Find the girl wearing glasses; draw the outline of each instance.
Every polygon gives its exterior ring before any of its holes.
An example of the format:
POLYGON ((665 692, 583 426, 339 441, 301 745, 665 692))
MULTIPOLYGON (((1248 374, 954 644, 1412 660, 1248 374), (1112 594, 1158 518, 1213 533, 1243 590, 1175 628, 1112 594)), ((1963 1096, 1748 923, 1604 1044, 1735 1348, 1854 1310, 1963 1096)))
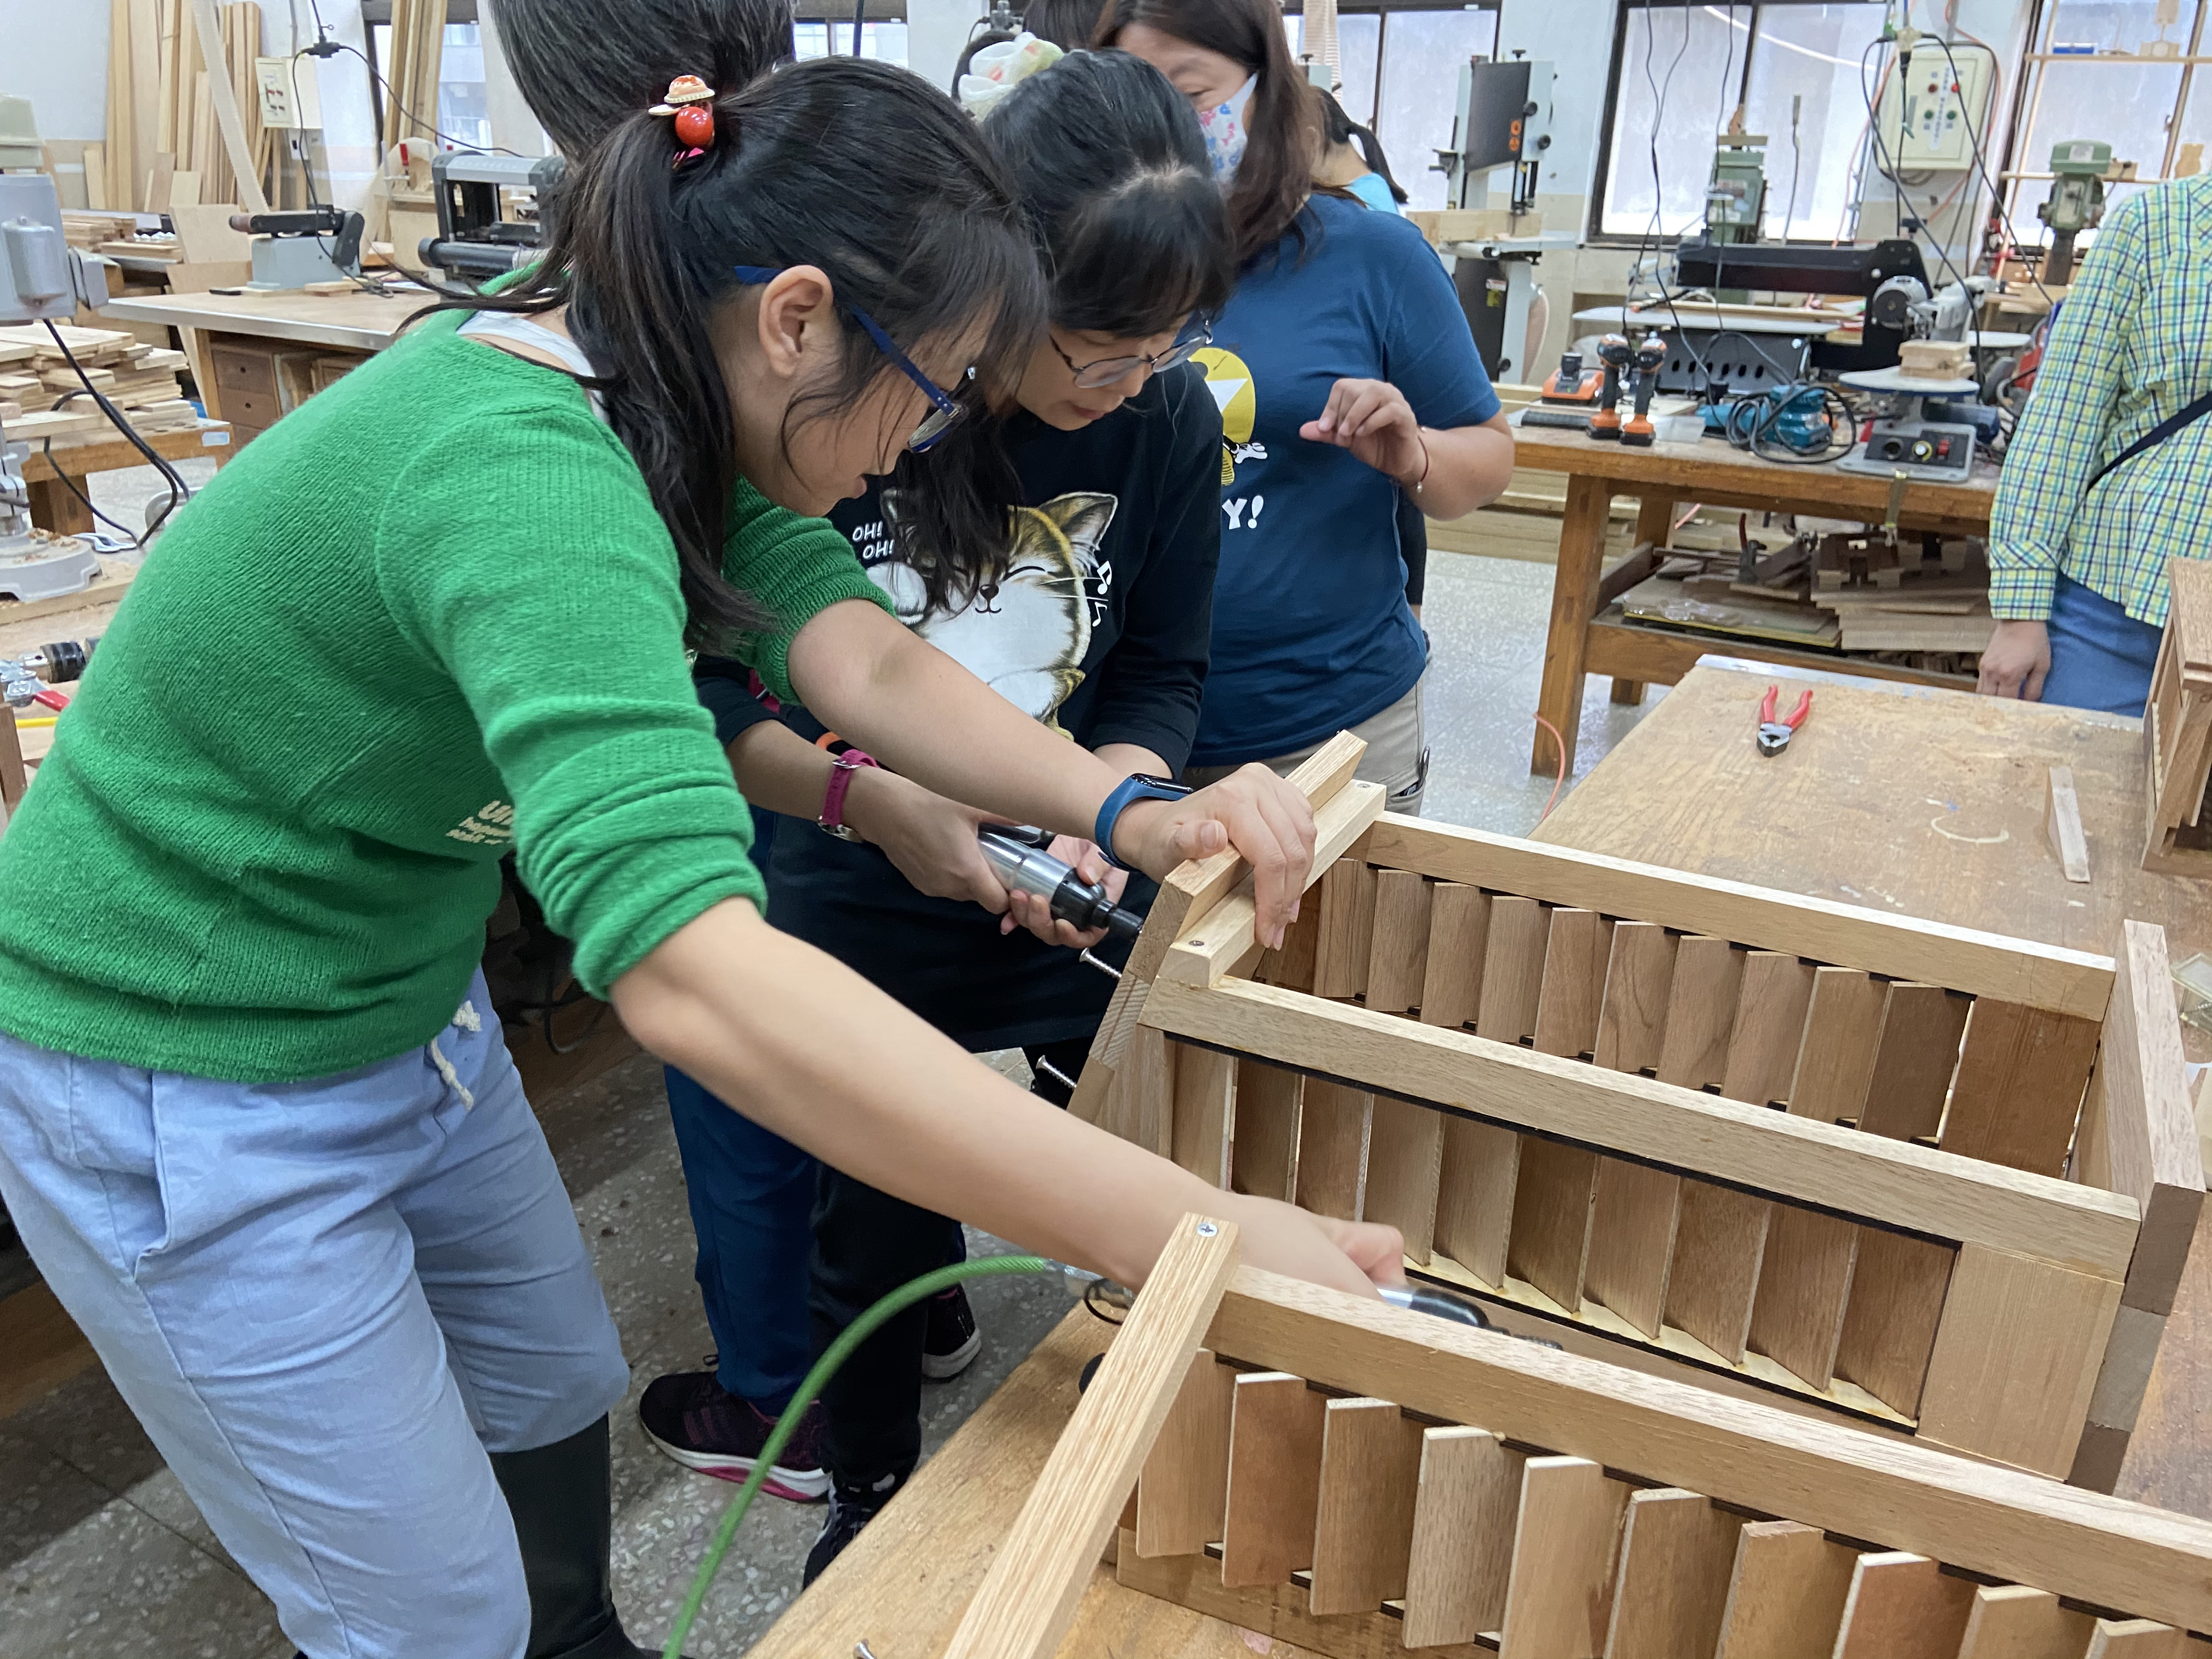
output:
POLYGON ((1242 270, 1237 291, 1200 358, 1224 410, 1222 550, 1209 679, 1188 781, 1212 780, 1252 760, 1286 771, 1339 729, 1352 728, 1370 742, 1359 775, 1389 787, 1393 811, 1417 811, 1426 773, 1419 690, 1426 642, 1407 603, 1395 509, 1401 489, 1431 519, 1453 519, 1497 497, 1510 477, 1513 444, 1449 277, 1412 224, 1313 185, 1324 137, 1318 97, 1289 54, 1279 8, 1269 0, 1112 0, 1096 37, 1153 63, 1196 107, 1228 205, 1242 270))
MULTIPOLYGON (((1229 293, 1232 270, 1225 214, 1192 111, 1158 72, 1126 52, 1078 52, 1011 88, 982 122, 1054 272, 1049 310, 1004 419, 981 416, 908 471, 830 514, 905 622, 975 673, 1025 718, 1071 738, 1118 772, 1174 775, 1188 758, 1204 680, 1218 540, 1219 411, 1191 359, 1229 293), (911 506, 910 483, 926 479, 988 514, 969 527, 911 506), (988 557, 964 592, 931 579, 977 548, 988 557)), ((858 757, 801 709, 771 717, 738 672, 702 685, 748 799, 835 824, 838 836, 787 823, 776 834, 768 875, 775 923, 839 957, 970 1051, 1024 1048, 1045 1097, 1063 1104, 1113 988, 1075 949, 1100 942, 1001 886, 977 850, 978 813, 858 757)), ((672 1457, 729 1479, 742 1479, 815 1351, 886 1290, 961 1254, 959 1225, 844 1172, 816 1170, 808 1155, 734 1115, 689 1079, 671 1073, 670 1094, 701 1246, 699 1273, 718 1350, 715 1368, 659 1377, 641 1402, 646 1428, 672 1457), (811 1211, 815 1249, 812 1335, 806 1307, 811 1211)), ((808 1572, 817 1574, 896 1489, 919 1458, 921 1379, 955 1374, 980 1346, 957 1292, 892 1322, 848 1362, 826 1396, 826 1446, 811 1432, 785 1451, 771 1478, 787 1497, 833 1496, 808 1572)), ((1152 885, 1109 866, 1089 838, 1063 836, 1050 849, 1130 905, 1148 904, 1152 885)))
POLYGON ((508 847, 590 990, 606 993, 641 1043, 829 1164, 1054 1255, 1139 1279, 1182 1211, 1222 1210, 1242 1224, 1250 1260, 1352 1290, 1397 1259, 1395 1239, 1225 1194, 1018 1091, 827 956, 763 923, 744 803, 691 687, 685 640, 716 638, 921 781, 1020 818, 1100 838, 1152 873, 1231 836, 1261 863, 1264 930, 1279 933, 1310 855, 1310 823, 1255 787, 1138 804, 1108 763, 1058 739, 896 621, 820 512, 927 435, 937 387, 1018 375, 1042 317, 1033 246, 994 161, 952 105, 902 70, 839 58, 717 95, 691 84, 624 120, 581 159, 544 262, 500 295, 457 305, 273 428, 185 508, 123 608, 0 848, 0 1192, 33 1257, 222 1542, 313 1658, 632 1659, 606 1591, 607 1414, 629 1373, 558 1176, 475 969, 508 847), (220 689, 204 677, 213 638, 228 647, 220 689))

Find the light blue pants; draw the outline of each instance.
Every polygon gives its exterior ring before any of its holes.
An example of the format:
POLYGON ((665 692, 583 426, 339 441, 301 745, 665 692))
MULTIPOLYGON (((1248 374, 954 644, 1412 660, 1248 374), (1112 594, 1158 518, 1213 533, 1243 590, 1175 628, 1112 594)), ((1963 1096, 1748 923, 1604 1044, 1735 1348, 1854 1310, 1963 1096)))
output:
POLYGON ((224 1546, 276 1607, 284 1633, 313 1659, 521 1659, 531 1613, 514 1527, 486 1454, 545 1446, 590 1425, 625 1395, 629 1372, 566 1193, 477 978, 462 1014, 430 1045, 352 1073, 293 1085, 246 1085, 141 1070, 38 1048, 0 1035, 0 1191, 40 1270, 224 1546))
POLYGON ((2051 661, 2042 690, 2043 702, 2133 716, 2143 714, 2163 630, 2130 617, 2120 605, 2062 574, 2057 579, 2052 610, 2046 624, 2051 661))

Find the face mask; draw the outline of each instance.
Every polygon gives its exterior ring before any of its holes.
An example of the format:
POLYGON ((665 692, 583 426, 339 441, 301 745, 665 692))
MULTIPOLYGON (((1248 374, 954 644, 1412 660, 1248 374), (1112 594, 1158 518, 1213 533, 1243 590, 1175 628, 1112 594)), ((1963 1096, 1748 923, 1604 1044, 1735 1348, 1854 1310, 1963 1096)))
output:
POLYGON ((1200 112, 1199 121, 1217 185, 1225 191, 1230 188, 1246 149, 1247 137, 1243 114, 1256 84, 1256 75, 1249 78, 1226 101, 1200 112))

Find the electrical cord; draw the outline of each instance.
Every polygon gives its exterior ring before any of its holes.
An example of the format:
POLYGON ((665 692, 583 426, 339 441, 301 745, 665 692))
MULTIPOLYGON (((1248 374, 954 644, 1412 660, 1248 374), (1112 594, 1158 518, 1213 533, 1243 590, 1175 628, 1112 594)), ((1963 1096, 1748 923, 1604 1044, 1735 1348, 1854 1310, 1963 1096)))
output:
MULTIPOLYGON (((42 456, 55 477, 93 518, 118 532, 130 545, 131 550, 140 550, 139 537, 127 527, 101 512, 55 459, 52 448, 52 439, 51 434, 41 441, 42 456)), ((83 390, 68 392, 56 399, 52 408, 57 412, 72 399, 87 396, 83 390)))
POLYGON ((126 440, 163 476, 171 488, 168 502, 133 542, 141 547, 160 530, 172 514, 193 493, 168 460, 148 444, 119 409, 94 386, 85 368, 75 357, 52 319, 42 319, 50 336, 82 383, 85 395, 89 395, 126 440))
MULTIPOLYGON (((1649 151, 1654 189, 1653 206, 1624 295, 1624 320, 1634 307, 1633 289, 1652 252, 1652 241, 1663 225, 1663 200, 1657 142, 1674 76, 1690 44, 1690 9, 1685 6, 1682 44, 1671 61, 1663 83, 1654 78, 1652 67, 1656 52, 1655 27, 1651 21, 1652 7, 1645 6, 1646 47, 1644 77, 1655 103, 1649 136, 1649 151)), ((1661 264, 1652 261, 1651 279, 1667 308, 1675 337, 1696 365, 1701 386, 1711 378, 1704 357, 1683 326, 1674 297, 1661 271, 1661 264)), ((1730 61, 1734 38, 1730 33, 1730 61)))
POLYGON ((1846 400, 1831 386, 1799 382, 1773 391, 1743 397, 1730 403, 1723 418, 1723 433, 1733 447, 1767 460, 1790 465, 1821 465, 1848 451, 1856 441, 1857 416, 1846 400), (1808 392, 1818 392, 1828 423, 1829 439, 1817 452, 1801 452, 1772 434, 1785 413, 1808 392))
MULTIPOLYGON (((321 232, 309 233, 332 266, 343 277, 359 289, 380 297, 390 297, 390 289, 380 282, 372 282, 340 265, 336 259, 334 243, 321 232)), ((311 163, 303 143, 297 153, 310 210, 319 210, 322 206, 315 187, 311 163)), ((295 109, 299 107, 297 64, 299 57, 313 55, 312 47, 295 50, 289 61, 289 74, 292 87, 295 109)))
MULTIPOLYGON (((1979 135, 1962 100, 1961 117, 1966 131, 1978 174, 1984 186, 1990 191, 1992 210, 2002 226, 2008 245, 2015 248, 2022 244, 2011 220, 2002 193, 1987 168, 1985 154, 1979 135)), ((2036 265, 2029 266, 2029 280, 2047 304, 2055 307, 2057 301, 2044 285, 2036 265)), ((1943 51, 1955 84, 1961 79, 1949 42, 1937 39, 1936 44, 1943 51)), ((1994 64, 1996 54, 1990 53, 1994 64)))

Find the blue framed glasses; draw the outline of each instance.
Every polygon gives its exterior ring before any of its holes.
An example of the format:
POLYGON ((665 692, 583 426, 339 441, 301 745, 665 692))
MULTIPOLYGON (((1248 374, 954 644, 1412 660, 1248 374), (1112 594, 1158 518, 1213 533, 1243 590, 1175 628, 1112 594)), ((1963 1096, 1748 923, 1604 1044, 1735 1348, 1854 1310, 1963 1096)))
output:
MULTIPOLYGON (((934 410, 910 433, 906 447, 914 453, 923 453, 934 446, 967 416, 968 409, 926 376, 870 315, 859 307, 848 305, 845 307, 880 351, 927 395, 934 410)), ((781 273, 781 268, 742 265, 732 268, 741 284, 763 286, 781 273)))

